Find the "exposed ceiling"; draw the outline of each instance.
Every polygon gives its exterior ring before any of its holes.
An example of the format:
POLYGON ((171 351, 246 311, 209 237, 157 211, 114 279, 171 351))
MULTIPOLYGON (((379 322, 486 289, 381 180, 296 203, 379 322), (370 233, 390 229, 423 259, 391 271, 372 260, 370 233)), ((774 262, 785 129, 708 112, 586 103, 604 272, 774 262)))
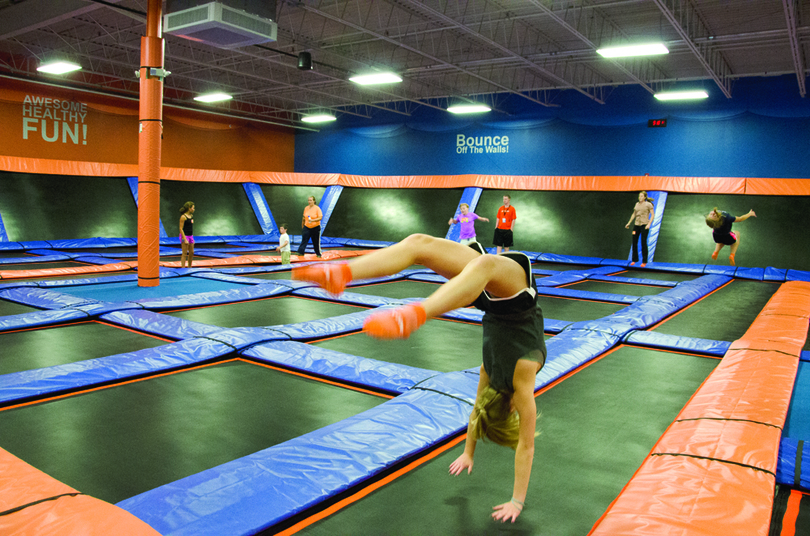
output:
MULTIPOLYGON (((554 98, 561 90, 578 92, 587 98, 602 104, 617 85, 634 84, 652 93, 682 81, 697 80, 731 98, 738 77, 795 74, 797 91, 806 98, 807 59, 810 54, 810 0, 277 0, 278 41, 231 50, 221 49, 165 34, 165 68, 172 73, 165 80, 164 102, 199 109, 191 97, 214 88, 234 94, 234 100, 205 109, 297 127, 303 114, 321 110, 368 119, 386 113, 407 117, 422 107, 441 109, 459 98, 485 102, 496 109, 507 98, 534 106, 555 106, 554 98), (595 49, 608 45, 663 40, 671 53, 651 59, 607 60, 596 54, 595 49), (374 89, 359 87, 347 80, 350 75, 375 69, 390 69, 400 74, 404 82, 374 89), (315 69, 298 70, 297 54, 310 51, 315 69)), ((29 78, 137 97, 139 84, 134 75, 140 64, 140 40, 145 31, 147 0, 0 0, 0 74, 29 78), (56 52, 68 54, 84 66, 82 71, 59 78, 37 75, 37 63, 56 52)))

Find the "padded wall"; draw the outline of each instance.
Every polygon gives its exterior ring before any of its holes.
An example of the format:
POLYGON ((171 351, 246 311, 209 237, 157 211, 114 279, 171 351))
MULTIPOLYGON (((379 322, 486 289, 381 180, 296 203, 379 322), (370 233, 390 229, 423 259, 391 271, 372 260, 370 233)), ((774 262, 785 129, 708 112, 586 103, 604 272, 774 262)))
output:
POLYGON ((126 178, 101 178, 77 176, 43 175, 0 172, 0 211, 10 241, 24 241, 105 237, 134 237, 137 233, 137 212, 126 178))
MULTIPOLYGON (((738 217, 753 208, 758 216, 733 225, 733 230, 740 233, 740 243, 736 258, 738 265, 782 268, 783 269, 810 270, 810 233, 806 232, 806 218, 810 211, 810 197, 802 196, 785 197, 690 194, 669 194, 655 259, 660 262, 712 264, 710 256, 714 248, 711 231, 705 224, 705 215, 716 207, 738 217)), ((724 247, 716 264, 728 264, 729 247, 724 247)))
POLYGON ((225 183, 161 181, 160 216, 169 237, 178 236, 179 230, 180 207, 187 201, 193 201, 195 205, 194 234, 201 236, 239 235, 259 235, 263 233, 242 185, 238 183, 225 183))
POLYGON ((422 189, 375 189, 345 188, 342 192, 327 228, 326 236, 388 241, 398 241, 414 233, 422 233, 444 237, 448 229, 448 220, 455 214, 459 200, 463 192, 463 188, 438 190, 422 189))

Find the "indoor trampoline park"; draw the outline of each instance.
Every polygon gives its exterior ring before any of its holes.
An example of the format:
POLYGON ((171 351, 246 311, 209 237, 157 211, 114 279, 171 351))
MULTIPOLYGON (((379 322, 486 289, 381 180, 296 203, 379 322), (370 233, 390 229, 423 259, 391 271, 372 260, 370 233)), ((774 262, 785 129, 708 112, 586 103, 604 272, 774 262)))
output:
POLYGON ((460 2, 363 0, 0 0, 0 535, 29 536, 355 536, 810 536, 810 353, 810 179, 807 156, 810 152, 810 0, 464 0, 460 2))

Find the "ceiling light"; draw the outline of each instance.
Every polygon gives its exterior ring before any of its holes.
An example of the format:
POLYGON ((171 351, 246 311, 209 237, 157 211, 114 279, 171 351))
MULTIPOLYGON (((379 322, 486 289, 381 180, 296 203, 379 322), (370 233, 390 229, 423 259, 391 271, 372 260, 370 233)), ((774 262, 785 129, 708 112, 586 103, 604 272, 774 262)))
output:
POLYGON ((302 117, 301 121, 308 123, 321 123, 335 121, 336 117, 330 114, 325 113, 321 114, 316 114, 304 116, 302 117))
POLYGON ((483 113, 491 111, 491 108, 483 104, 471 103, 465 104, 460 104, 449 106, 446 111, 456 114, 483 113))
POLYGON ((357 75, 348 79, 351 81, 360 85, 370 85, 394 83, 402 82, 402 78, 394 73, 388 72, 376 73, 361 75, 357 75))
POLYGON ((664 92, 653 95, 655 98, 662 101, 679 100, 692 100, 708 98, 708 93, 703 90, 697 90, 693 91, 664 92))
POLYGON ((75 63, 67 61, 55 61, 48 63, 38 66, 37 71, 51 74, 63 74, 82 69, 82 67, 75 63))
POLYGON ((662 44, 658 43, 648 44, 601 48, 595 52, 606 58, 642 56, 666 54, 670 51, 662 44))
POLYGON ((212 93, 201 95, 193 98, 196 101, 207 103, 219 102, 229 100, 233 98, 232 96, 224 93, 219 92, 217 93, 212 93))

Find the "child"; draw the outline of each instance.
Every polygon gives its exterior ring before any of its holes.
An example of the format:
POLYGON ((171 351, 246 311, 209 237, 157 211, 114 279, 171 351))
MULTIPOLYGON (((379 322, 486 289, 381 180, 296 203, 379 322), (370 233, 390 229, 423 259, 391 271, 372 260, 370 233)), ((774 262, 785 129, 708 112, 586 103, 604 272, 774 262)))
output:
POLYGON ((181 268, 185 267, 187 260, 188 268, 191 268, 194 255, 193 218, 195 210, 195 204, 191 201, 187 201, 180 209, 181 214, 179 222, 179 236, 181 243, 181 268))
POLYGON ((545 362, 546 354, 542 314, 528 256, 518 251, 501 255, 485 255, 482 246, 476 242, 467 247, 451 241, 416 233, 394 245, 357 258, 350 263, 330 263, 293 268, 292 279, 314 282, 332 294, 340 294, 350 281, 395 274, 414 264, 425 265, 449 280, 424 301, 374 313, 366 319, 363 330, 372 337, 384 339, 406 338, 429 319, 471 303, 485 312, 483 319, 483 363, 481 367, 475 405, 470 415, 465 451, 450 466, 451 475, 471 472, 476 441, 484 437, 515 450, 514 483, 510 501, 494 506, 494 520, 514 522, 524 507, 533 459, 537 411, 534 395, 535 377, 545 362))
POLYGON ((463 202, 460 206, 461 214, 456 218, 451 218, 448 223, 449 226, 457 223, 461 224, 459 239, 459 243, 463 245, 468 245, 473 242, 476 242, 476 236, 474 222, 477 218, 489 223, 489 219, 481 217, 474 213, 469 211, 469 205, 463 202))
POLYGON ((285 223, 279 227, 280 234, 279 239, 279 245, 275 250, 281 252, 282 262, 283 265, 287 265, 290 264, 291 252, 289 237, 287 233, 287 224, 285 223))
POLYGON ((750 217, 757 217, 753 209, 744 215, 736 217, 729 214, 728 212, 720 211, 716 207, 705 217, 706 225, 713 229, 713 239, 716 244, 715 249, 711 256, 712 260, 716 260, 720 251, 724 245, 729 245, 731 249, 729 259, 731 265, 735 267, 735 255, 739 245, 740 237, 739 232, 732 232, 732 223, 744 221, 750 217))

